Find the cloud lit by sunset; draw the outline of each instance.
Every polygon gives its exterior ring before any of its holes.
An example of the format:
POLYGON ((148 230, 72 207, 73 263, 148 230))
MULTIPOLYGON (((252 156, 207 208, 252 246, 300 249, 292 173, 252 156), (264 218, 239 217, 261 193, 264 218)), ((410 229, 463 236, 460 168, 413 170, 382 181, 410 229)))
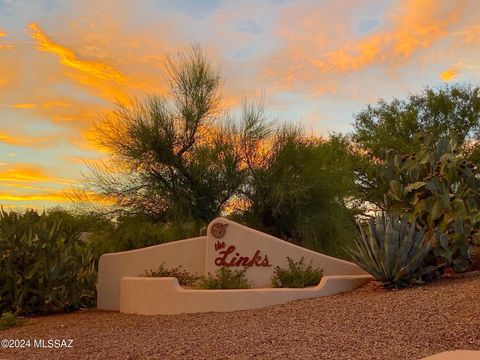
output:
POLYGON ((480 3, 476 0, 359 0, 336 1, 274 0, 253 2, 212 0, 204 1, 66 1, 58 2, 47 0, 42 2, 0 1, 0 65, 2 69, 0 80, 0 151, 0 204, 16 207, 34 206, 38 208, 68 202, 65 193, 87 170, 83 160, 96 161, 106 155, 89 140, 93 124, 113 109, 116 102, 166 92, 165 56, 193 43, 201 44, 212 64, 221 71, 224 79, 224 103, 238 108, 243 96, 252 97, 264 93, 267 112, 273 117, 292 123, 301 122, 316 134, 351 131, 352 115, 380 98, 403 97, 426 86, 439 86, 447 82, 478 84, 480 77, 480 3))
POLYGON ((454 80, 458 75, 458 69, 457 67, 453 67, 451 68, 446 70, 442 72, 441 71, 440 78, 443 80, 448 82, 454 80))

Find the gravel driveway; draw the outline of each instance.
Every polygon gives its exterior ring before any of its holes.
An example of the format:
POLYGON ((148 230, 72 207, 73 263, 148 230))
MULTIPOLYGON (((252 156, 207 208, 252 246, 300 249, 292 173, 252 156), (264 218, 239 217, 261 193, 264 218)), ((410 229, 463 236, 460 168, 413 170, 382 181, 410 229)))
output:
MULTIPOLYGON (((480 350, 480 271, 400 291, 386 291, 374 281, 352 292, 328 297, 303 300, 262 309, 224 313, 187 314, 163 316, 141 316, 94 310, 28 319, 23 326, 0 331, 0 339, 30 339, 32 347, 20 349, 0 349, 0 359, 236 359, 418 359, 443 351, 459 349, 480 350), (43 339, 45 347, 49 345, 48 340, 73 340, 72 348, 33 348, 34 339, 43 339)), ((66 347, 69 342, 58 343, 66 347)))

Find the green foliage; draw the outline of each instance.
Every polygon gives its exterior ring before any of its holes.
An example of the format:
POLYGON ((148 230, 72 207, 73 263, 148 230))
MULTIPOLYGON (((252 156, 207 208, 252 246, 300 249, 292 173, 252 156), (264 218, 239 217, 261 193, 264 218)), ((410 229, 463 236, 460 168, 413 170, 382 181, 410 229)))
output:
POLYGON ((94 255, 87 245, 79 239, 79 233, 63 227, 61 221, 44 213, 40 215, 32 209, 23 214, 12 212, 8 213, 2 210, 0 216, 0 312, 12 311, 18 314, 46 313, 73 310, 83 306, 90 306, 94 304, 96 276, 94 255))
POLYGON ((0 320, 0 330, 20 325, 22 323, 21 322, 15 314, 11 312, 6 312, 1 315, 0 320))
POLYGON ((165 267, 165 263, 163 263, 155 270, 145 270, 145 274, 139 276, 154 277, 176 277, 180 285, 185 286, 191 286, 201 278, 197 275, 189 272, 184 269, 183 270, 181 265, 170 269, 165 267))
POLYGON ((222 267, 217 270, 214 276, 209 273, 208 276, 204 277, 199 283, 199 287, 205 289, 246 289, 251 287, 251 285, 245 277, 245 274, 247 269, 245 268, 241 270, 232 270, 227 267, 222 267))
POLYGON ((423 92, 411 95, 405 100, 394 99, 389 102, 382 99, 376 105, 370 105, 364 110, 355 116, 353 140, 358 144, 372 157, 379 159, 384 158, 386 151, 390 149, 399 154, 405 154, 419 151, 422 146, 423 141, 418 135, 430 135, 435 138, 456 136, 461 148, 467 140, 478 137, 480 129, 480 88, 460 85, 454 85, 441 88, 425 88, 423 92))
POLYGON ((416 229, 416 223, 409 224, 406 218, 401 219, 394 216, 388 215, 370 221, 367 233, 360 227, 360 235, 355 242, 356 244, 355 248, 347 249, 354 261, 362 268, 384 284, 387 287, 405 287, 411 285, 413 281, 434 270, 432 267, 426 268, 422 268, 422 262, 428 254, 432 246, 426 239, 424 232, 416 229))
POLYGON ((105 253, 112 252, 125 251, 155 245, 171 241, 198 236, 201 223, 192 221, 180 224, 176 223, 157 223, 146 217, 141 215, 125 215, 119 217, 107 226, 93 233, 90 240, 96 254, 101 255, 105 253))
POLYGON ((242 212, 235 214, 233 218, 253 227, 283 239, 314 250, 327 252, 339 256, 341 247, 349 238, 355 227, 354 215, 356 211, 356 205, 353 200, 356 194, 356 188, 354 172, 356 160, 347 140, 340 136, 331 136, 329 140, 305 137, 299 128, 275 127, 257 119, 241 130, 243 155, 248 166, 246 184, 243 190, 243 194, 250 205, 242 212), (256 131, 250 131, 250 127, 256 127, 256 131))
POLYGON ((429 261, 433 264, 444 263, 453 267, 455 271, 466 271, 472 264, 472 259, 474 252, 474 246, 478 245, 480 236, 480 180, 477 176, 477 167, 458 152, 456 141, 452 140, 440 139, 432 151, 431 140, 426 139, 425 145, 421 151, 401 156, 390 153, 386 161, 383 171, 383 178, 389 189, 387 195, 387 208, 398 213, 403 212, 409 221, 416 221, 421 228, 433 239, 433 251, 429 261))
POLYGON ((298 262, 294 262, 291 258, 287 257, 288 263, 288 268, 286 269, 276 266, 274 270, 274 274, 272 278, 272 287, 302 288, 308 286, 314 286, 318 285, 323 275, 323 270, 317 268, 313 269, 312 262, 307 266, 305 265, 303 256, 298 262))

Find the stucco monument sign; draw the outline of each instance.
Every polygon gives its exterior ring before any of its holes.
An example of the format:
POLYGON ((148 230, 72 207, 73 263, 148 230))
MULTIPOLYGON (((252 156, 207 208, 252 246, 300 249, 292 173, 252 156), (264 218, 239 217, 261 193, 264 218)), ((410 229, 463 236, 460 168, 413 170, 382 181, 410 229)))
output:
POLYGON ((186 312, 229 311, 255 308, 282 303, 302 298, 330 295, 351 290, 368 281, 371 277, 355 264, 303 248, 223 218, 218 218, 209 224, 206 236, 183 240, 125 252, 106 254, 100 258, 98 281, 98 307, 102 309, 141 314, 170 314, 186 312), (183 289, 175 278, 161 278, 139 277, 145 270, 156 269, 163 262, 167 268, 180 266, 189 272, 201 275, 213 274, 223 266, 235 269, 247 268, 245 276, 255 287, 251 289, 213 290, 183 289), (287 267, 288 263, 287 256, 296 261, 303 257, 308 264, 311 260, 313 266, 323 269, 324 276, 318 286, 300 289, 271 288, 271 280, 276 266, 287 267))

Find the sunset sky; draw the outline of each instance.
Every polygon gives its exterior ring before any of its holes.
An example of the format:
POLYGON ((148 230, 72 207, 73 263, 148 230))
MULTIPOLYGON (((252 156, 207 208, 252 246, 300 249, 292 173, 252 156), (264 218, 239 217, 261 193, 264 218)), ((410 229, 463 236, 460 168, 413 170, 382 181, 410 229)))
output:
POLYGON ((43 208, 58 204, 68 205, 66 194, 86 170, 85 161, 94 161, 104 156, 90 140, 92 123, 112 108, 115 102, 165 91, 164 57, 194 42, 201 44, 213 64, 220 69, 225 80, 225 102, 235 108, 243 96, 254 97, 264 93, 266 108, 272 118, 303 123, 307 130, 325 136, 331 131, 346 132, 352 130, 353 114, 380 98, 403 97, 426 86, 439 86, 446 82, 478 84, 480 79, 480 0, 323 0, 307 1, 281 0, 233 1, 201 0, 77 1, 47 0, 0 0, 0 203, 7 207, 22 208, 28 207, 43 208))

